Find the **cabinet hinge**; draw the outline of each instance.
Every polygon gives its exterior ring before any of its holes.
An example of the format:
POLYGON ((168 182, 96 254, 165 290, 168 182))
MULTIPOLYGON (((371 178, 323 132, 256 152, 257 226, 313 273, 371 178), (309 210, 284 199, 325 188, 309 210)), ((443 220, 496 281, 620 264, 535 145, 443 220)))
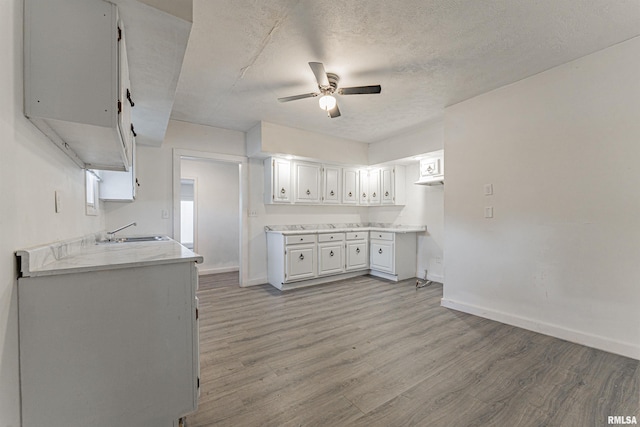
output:
POLYGON ((199 310, 200 309, 196 308, 195 315, 196 320, 200 319, 199 318, 199 310))
POLYGON ((120 27, 118 25, 117 30, 117 40, 118 42, 121 41, 122 37, 122 31, 120 27))
POLYGON ((130 125, 131 131, 134 137, 137 137, 137 133, 135 132, 133 123, 131 123, 131 127, 130 125))
POLYGON ((200 386, 200 379, 201 378, 197 377, 197 387, 199 390, 200 386))
POLYGON ((118 100, 117 105, 117 110, 118 114, 120 114, 122 110, 122 104, 120 100, 118 100))

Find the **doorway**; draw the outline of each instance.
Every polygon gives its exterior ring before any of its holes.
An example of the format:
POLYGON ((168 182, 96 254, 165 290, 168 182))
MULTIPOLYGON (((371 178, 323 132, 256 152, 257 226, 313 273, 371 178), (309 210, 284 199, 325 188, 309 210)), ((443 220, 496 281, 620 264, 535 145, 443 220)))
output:
POLYGON ((244 283, 247 271, 247 263, 243 246, 246 223, 243 198, 246 194, 246 181, 247 159, 243 157, 188 150, 174 149, 173 164, 173 195, 174 203, 173 238, 204 257, 204 262, 198 265, 199 274, 213 274, 238 271, 240 286, 244 283))

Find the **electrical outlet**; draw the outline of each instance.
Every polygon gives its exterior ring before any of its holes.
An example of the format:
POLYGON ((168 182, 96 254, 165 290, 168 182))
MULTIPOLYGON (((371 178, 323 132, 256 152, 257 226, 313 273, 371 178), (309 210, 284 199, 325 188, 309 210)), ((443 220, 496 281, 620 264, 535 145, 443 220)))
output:
POLYGON ((162 209, 161 211, 161 215, 163 219, 169 219, 169 211, 166 209, 162 209))
POLYGON ((442 262, 442 258, 440 257, 436 257, 435 259, 435 263, 437 264, 441 264, 442 262))
POLYGON ((248 216, 251 217, 257 217, 258 215, 256 210, 249 210, 248 216))

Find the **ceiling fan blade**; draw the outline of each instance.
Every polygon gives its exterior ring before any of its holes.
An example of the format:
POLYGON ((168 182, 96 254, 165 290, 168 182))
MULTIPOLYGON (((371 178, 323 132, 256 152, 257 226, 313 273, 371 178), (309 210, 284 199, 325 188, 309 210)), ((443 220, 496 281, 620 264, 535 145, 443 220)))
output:
POLYGON ((316 62, 309 62, 309 66, 310 66, 316 78, 317 82, 320 87, 329 87, 330 85, 327 76, 326 72, 322 63, 316 62))
POLYGON ((377 94, 381 93, 381 85, 373 85, 369 86, 363 86, 353 87, 339 88, 338 93, 342 95, 363 94, 377 94))
POLYGON ((340 116, 341 114, 337 104, 336 105, 333 109, 332 109, 328 111, 328 114, 330 118, 335 118, 340 116))
POLYGON ((320 94, 313 92, 315 93, 310 93, 292 96, 280 98, 278 98, 279 103, 280 102, 286 102, 301 99, 318 96, 320 94))

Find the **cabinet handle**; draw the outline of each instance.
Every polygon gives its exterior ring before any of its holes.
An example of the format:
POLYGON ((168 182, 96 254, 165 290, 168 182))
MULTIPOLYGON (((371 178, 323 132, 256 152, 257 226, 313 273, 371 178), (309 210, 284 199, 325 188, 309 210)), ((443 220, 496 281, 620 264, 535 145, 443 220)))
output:
POLYGON ((332 251, 330 251, 330 255, 329 253, 330 257, 332 257, 334 256, 334 252, 332 251))
POLYGON ((366 198, 366 193, 363 193, 362 196, 364 198, 366 198))
POLYGON ((333 238, 334 240, 334 236, 330 236, 331 241, 333 238))
POLYGON ((360 253, 360 249, 358 248, 356 248, 356 253, 359 254, 360 253))
POLYGON ((300 254, 299 258, 300 260, 304 260, 304 255, 302 254, 300 254))
POLYGON ((333 190, 331 190, 330 193, 331 196, 334 196, 335 194, 333 190))
POLYGON ((283 187, 280 192, 281 194, 285 194, 286 192, 284 187, 283 187))
POLYGON ((132 107, 136 106, 135 105, 131 97, 131 94, 129 89, 127 89, 126 96, 126 97, 129 102, 131 106, 132 107))
POLYGON ((306 192, 307 195, 310 195, 311 193, 309 189, 307 189, 306 192))
POLYGON ((389 192, 387 190, 384 195, 386 196, 384 197, 388 197, 389 196, 389 192))
POLYGON ((350 197, 352 197, 353 193, 352 195, 352 192, 349 192, 348 195, 350 197))
POLYGON ((383 252, 381 247, 378 252, 380 254, 384 253, 383 252))
POLYGON ((376 193, 374 192, 372 195, 373 199, 374 198, 376 197, 376 193))
POLYGON ((300 238, 300 241, 304 241, 304 238, 300 238))

